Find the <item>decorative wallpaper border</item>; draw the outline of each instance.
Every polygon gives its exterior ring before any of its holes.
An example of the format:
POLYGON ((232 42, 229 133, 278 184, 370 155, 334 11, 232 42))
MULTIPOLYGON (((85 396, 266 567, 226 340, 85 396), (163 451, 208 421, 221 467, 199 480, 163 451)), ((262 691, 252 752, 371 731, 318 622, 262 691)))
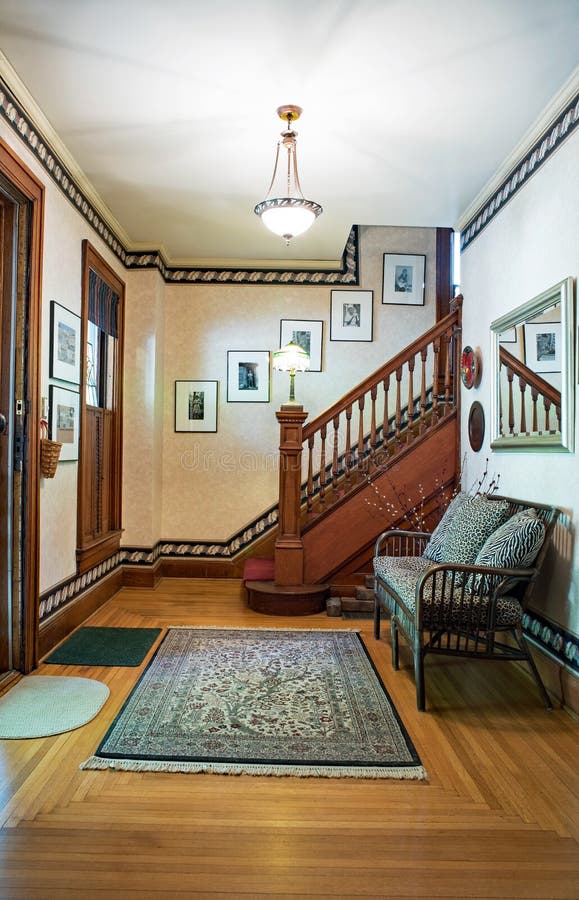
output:
POLYGON ((577 94, 549 127, 505 178, 500 185, 461 230, 461 252, 465 250, 505 205, 540 167, 546 162, 551 155, 573 132, 579 123, 579 94, 577 94))
POLYGON ((61 607, 75 599, 87 589, 108 575, 119 566, 132 565, 145 567, 151 566, 160 558, 209 559, 231 560, 240 552, 276 525, 278 520, 278 508, 276 505, 228 540, 220 542, 160 541, 152 548, 123 548, 108 559, 81 575, 73 576, 41 595, 39 605, 39 618, 41 622, 54 613, 61 607))
POLYGON ((359 284, 359 231, 357 226, 353 226, 348 237, 340 264, 337 268, 294 270, 266 269, 226 269, 189 266, 174 266, 167 263, 159 250, 136 252, 127 250, 120 238, 96 210, 56 151, 33 122, 32 118, 16 97, 4 78, 0 77, 0 115, 26 145, 54 183, 127 269, 158 269, 165 282, 173 284, 244 284, 355 285, 359 284))
POLYGON ((524 614, 522 621, 524 631, 531 641, 579 676, 579 638, 567 631, 559 625, 552 622, 533 611, 524 614))

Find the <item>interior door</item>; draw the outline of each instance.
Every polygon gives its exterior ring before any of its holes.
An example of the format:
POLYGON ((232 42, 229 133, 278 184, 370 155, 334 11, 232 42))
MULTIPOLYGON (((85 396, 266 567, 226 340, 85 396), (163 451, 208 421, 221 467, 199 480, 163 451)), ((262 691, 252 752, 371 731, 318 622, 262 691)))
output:
POLYGON ((12 613, 13 609, 12 579, 13 571, 13 446, 14 424, 14 350, 15 264, 17 209, 15 203, 10 198, 0 191, 0 365, 0 670, 0 675, 13 669, 12 639, 13 633, 12 613))

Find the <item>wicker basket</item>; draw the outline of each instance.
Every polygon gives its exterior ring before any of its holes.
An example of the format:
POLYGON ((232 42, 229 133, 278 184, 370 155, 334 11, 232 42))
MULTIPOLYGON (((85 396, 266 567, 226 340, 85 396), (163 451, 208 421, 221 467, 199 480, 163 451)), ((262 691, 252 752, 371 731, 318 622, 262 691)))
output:
POLYGON ((54 478, 62 447, 62 443, 45 438, 41 438, 41 444, 40 465, 42 475, 46 478, 54 478))

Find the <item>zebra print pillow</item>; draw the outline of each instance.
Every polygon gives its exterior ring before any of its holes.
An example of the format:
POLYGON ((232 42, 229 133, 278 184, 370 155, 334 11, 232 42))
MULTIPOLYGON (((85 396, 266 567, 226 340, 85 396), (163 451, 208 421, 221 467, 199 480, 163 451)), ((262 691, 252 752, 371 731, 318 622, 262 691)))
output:
POLYGON ((443 516, 432 534, 428 543, 423 553, 423 557, 437 563, 443 561, 442 554, 442 546, 454 515, 469 499, 469 495, 464 492, 460 492, 452 499, 443 516))
MULTIPOLYGON (((543 523, 537 516, 536 510, 520 512, 508 520, 502 525, 487 539, 476 558, 475 565, 511 568, 527 568, 531 567, 543 543, 545 535, 545 527, 543 523)), ((475 590, 479 590, 482 583, 482 590, 486 592, 491 590, 493 578, 478 573, 475 577, 474 585, 475 590)))

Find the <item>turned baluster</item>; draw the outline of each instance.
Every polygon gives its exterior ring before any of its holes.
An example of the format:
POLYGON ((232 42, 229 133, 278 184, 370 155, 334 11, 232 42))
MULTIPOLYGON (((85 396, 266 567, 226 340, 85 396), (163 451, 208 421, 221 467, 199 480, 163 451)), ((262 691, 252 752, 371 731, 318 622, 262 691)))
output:
POLYGON ((440 341, 438 338, 433 341, 433 392, 432 415, 432 421, 433 425, 436 424, 439 418, 439 403, 438 399, 439 391, 439 363, 440 341))
POLYGON ((557 428, 558 432, 561 432, 561 411, 560 406, 555 405, 555 407, 557 422, 557 428))
POLYGON ((539 395, 538 391, 535 387, 531 387, 532 409, 532 433, 538 433, 538 399, 539 395))
POLYGON ((389 392, 390 376, 388 375, 383 379, 384 395, 384 408, 383 421, 382 442, 382 446, 386 451, 389 438, 389 431, 390 427, 389 422, 389 409, 388 402, 389 392))
POLYGON ((444 380, 445 390, 444 415, 447 415, 450 411, 451 381, 451 352, 452 332, 445 333, 446 345, 445 374, 445 382, 444 380))
MULTIPOLYGON (((503 426, 503 407, 502 390, 499 389, 499 433, 502 437, 504 435, 503 426)), ((499 384, 503 384, 502 383, 499 372, 499 384)))
POLYGON ((337 492, 339 471, 339 435, 340 413, 333 417, 333 425, 334 429, 333 442, 332 473, 332 485, 334 496, 337 492))
POLYGON ((357 464, 361 471, 364 471, 364 415, 363 417, 365 402, 365 397, 363 394, 358 401, 359 414, 358 427, 357 458, 357 464))
POLYGON ((321 446, 320 453, 320 468, 319 477, 320 485, 319 496, 320 504, 323 508, 325 504, 326 482, 326 451, 325 446, 327 431, 327 427, 324 423, 320 429, 321 446))
POLYGON ((396 371, 396 402, 395 425, 395 438, 397 445, 401 445, 401 419, 402 421, 401 412, 401 393, 402 367, 399 367, 396 371))
POLYGON ((351 446, 351 428, 352 406, 351 404, 346 407, 346 444, 344 461, 345 475, 345 488, 347 492, 351 485, 351 467, 352 463, 351 446))
POLYGON ((413 374, 415 366, 415 356, 413 355, 408 361, 409 378, 408 385, 408 396, 407 419, 407 443, 410 443, 414 439, 413 424, 414 405, 413 386, 413 374))
POLYGON ((313 451, 315 439, 315 435, 311 435, 308 439, 308 466, 307 489, 307 512, 311 513, 313 505, 314 487, 313 462, 313 451))
POLYGON ((523 378, 519 375, 520 400, 521 406, 520 423, 520 427, 519 434, 527 434, 526 425, 526 418, 525 399, 526 383, 523 378))
POLYGON ((514 427, 515 423, 514 416, 513 389, 513 384, 514 374, 513 370, 507 367, 508 397, 508 414, 509 434, 515 434, 514 427))
POLYGON ((419 434, 424 433, 426 426, 426 365, 428 348, 424 347, 421 351, 421 382, 420 405, 420 413, 419 434))
POLYGON ((548 435, 550 432, 550 428, 549 417, 551 410, 551 401, 544 397, 543 400, 543 405, 545 408, 545 430, 548 435))
POLYGON ((370 438, 370 457, 373 462, 376 452, 376 407, 377 385, 373 385, 370 392, 371 400, 371 415, 370 438))

